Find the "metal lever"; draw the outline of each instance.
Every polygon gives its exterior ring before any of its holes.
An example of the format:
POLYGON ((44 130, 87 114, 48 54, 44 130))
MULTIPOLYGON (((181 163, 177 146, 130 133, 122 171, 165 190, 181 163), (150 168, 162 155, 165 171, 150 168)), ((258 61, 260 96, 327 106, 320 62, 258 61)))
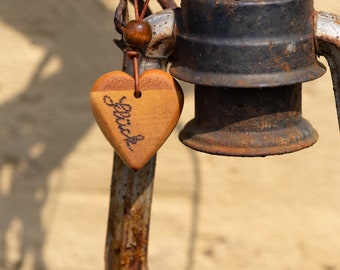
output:
POLYGON ((316 50, 317 54, 324 56, 329 64, 332 78, 334 92, 336 104, 339 127, 340 130, 340 17, 336 15, 330 13, 322 12, 316 12, 316 27, 315 32, 316 46, 316 50))

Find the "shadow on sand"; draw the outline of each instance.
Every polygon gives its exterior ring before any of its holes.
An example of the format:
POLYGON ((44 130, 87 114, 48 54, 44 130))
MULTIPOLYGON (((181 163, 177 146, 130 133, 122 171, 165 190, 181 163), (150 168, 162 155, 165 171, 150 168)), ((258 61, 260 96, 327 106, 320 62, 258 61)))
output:
MULTIPOLYGON (((0 6, 0 20, 23 35, 33 44, 43 49, 45 53, 25 89, 16 97, 0 105, 0 139, 1 143, 0 160, 0 183, 6 181, 9 188, 6 192, 0 188, 0 269, 20 269, 24 259, 29 256, 33 269, 42 270, 46 269, 42 254, 42 250, 45 240, 45 230, 42 223, 41 211, 49 195, 48 180, 51 174, 62 162, 65 157, 93 124, 93 118, 89 109, 88 96, 89 89, 96 78, 109 70, 120 68, 120 61, 114 60, 114 55, 118 55, 112 42, 113 28, 111 24, 113 13, 101 1, 83 0, 36 0, 28 2, 21 0, 3 1, 0 6), (41 76, 44 70, 55 58, 59 60, 61 68, 49 76, 41 76)), ((11 75, 16 70, 10 70, 11 75)))

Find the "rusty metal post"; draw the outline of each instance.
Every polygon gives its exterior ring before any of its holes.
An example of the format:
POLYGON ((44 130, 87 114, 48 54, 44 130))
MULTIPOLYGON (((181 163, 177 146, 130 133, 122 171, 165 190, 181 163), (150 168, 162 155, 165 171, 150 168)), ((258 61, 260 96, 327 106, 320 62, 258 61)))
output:
POLYGON ((147 251, 148 235, 152 197, 153 185, 156 157, 153 158, 143 169, 136 173, 127 167, 115 152, 110 200, 109 215, 105 253, 105 270, 118 270, 129 269, 144 270, 148 269, 147 264, 147 251))
MULTIPOLYGON (((156 160, 155 155, 144 168, 136 172, 127 167, 116 152, 114 155, 114 164, 112 178, 108 223, 105 253, 105 270, 148 270, 147 259, 148 239, 153 186, 156 160)), ((144 53, 147 57, 141 56, 139 59, 139 72, 141 73, 148 69, 166 69, 167 59, 168 55, 172 52, 174 44, 172 30, 174 19, 173 11, 169 10, 151 16, 145 19, 156 32, 149 46, 144 53)), ((131 61, 124 54, 123 66, 123 70, 132 75, 131 61)))

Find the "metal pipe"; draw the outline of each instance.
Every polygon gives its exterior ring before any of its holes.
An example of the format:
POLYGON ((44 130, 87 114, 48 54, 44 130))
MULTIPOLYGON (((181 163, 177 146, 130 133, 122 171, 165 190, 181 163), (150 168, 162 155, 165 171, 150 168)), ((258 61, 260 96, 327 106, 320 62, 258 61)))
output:
MULTIPOLYGON (((136 172, 127 167, 120 157, 115 152, 111 187, 109 213, 105 251, 105 270, 148 270, 147 259, 148 239, 153 187, 156 159, 156 155, 151 159, 145 167, 136 172)), ((165 70, 167 65, 167 57, 172 51, 174 45, 172 31, 173 33, 174 16, 173 11, 167 10, 151 16, 145 19, 150 24, 152 29, 157 28, 157 34, 153 36, 149 46, 144 53, 149 57, 139 56, 139 72, 142 73, 148 69, 161 69, 165 70), (152 45, 157 43, 157 47, 152 45)), ((133 73, 132 66, 126 54, 124 54, 123 65, 123 70, 132 76, 133 73)))
POLYGON ((136 173, 127 167, 115 152, 110 199, 109 215, 107 231, 105 254, 105 270, 148 270, 147 257, 148 239, 150 216, 152 197, 154 174, 155 170, 156 156, 142 169, 136 173))

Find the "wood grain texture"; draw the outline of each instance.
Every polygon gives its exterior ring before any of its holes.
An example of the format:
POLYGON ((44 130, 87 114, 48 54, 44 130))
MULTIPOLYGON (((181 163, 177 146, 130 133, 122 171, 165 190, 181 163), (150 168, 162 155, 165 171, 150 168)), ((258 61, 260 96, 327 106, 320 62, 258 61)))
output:
POLYGON ((142 95, 139 99, 134 96, 134 79, 129 75, 121 71, 115 71, 107 73, 100 77, 94 84, 90 93, 90 100, 93 113, 98 125, 106 138, 128 166, 134 170, 138 170, 146 164, 163 144, 176 126, 182 110, 183 104, 183 93, 177 82, 167 73, 161 70, 147 70, 140 77, 139 84, 142 95))

